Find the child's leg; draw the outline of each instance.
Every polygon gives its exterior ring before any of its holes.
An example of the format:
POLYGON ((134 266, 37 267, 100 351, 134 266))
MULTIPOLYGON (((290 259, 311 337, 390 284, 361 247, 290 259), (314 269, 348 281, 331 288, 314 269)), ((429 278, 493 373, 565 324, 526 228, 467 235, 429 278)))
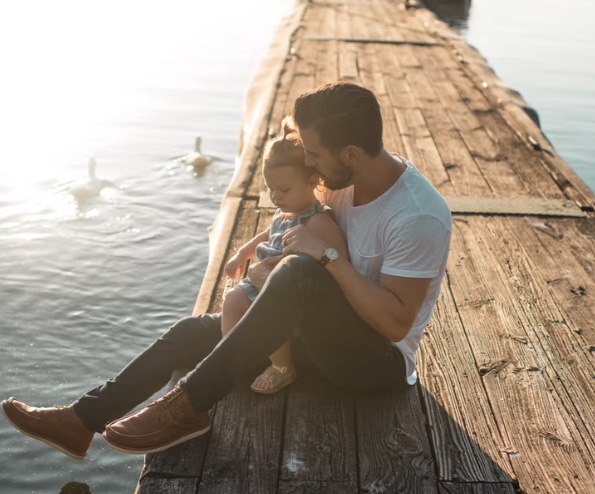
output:
POLYGON ((289 341, 284 344, 276 351, 270 355, 270 357, 272 364, 282 367, 286 366, 287 367, 293 368, 293 363, 291 353, 291 345, 289 341))
POLYGON ((280 390, 295 380, 295 370, 291 354, 291 343, 288 341, 277 350, 270 355, 270 359, 272 363, 263 373, 256 377, 251 387, 252 390, 264 393, 272 393, 280 390))
MULTIPOLYGON (((287 342, 269 356, 273 365, 267 368, 264 372, 256 378, 252 386, 255 391, 262 390, 262 392, 274 392, 281 389, 294 380, 295 380, 295 373, 291 356, 291 347, 289 342, 287 342)), ((252 303, 244 289, 236 286, 226 294, 223 304, 221 319, 221 330, 223 338, 233 329, 249 308, 252 303)))
POLYGON ((236 325, 246 312, 252 303, 248 298, 245 291, 239 287, 235 287, 226 294, 223 304, 221 318, 221 330, 223 338, 236 325))

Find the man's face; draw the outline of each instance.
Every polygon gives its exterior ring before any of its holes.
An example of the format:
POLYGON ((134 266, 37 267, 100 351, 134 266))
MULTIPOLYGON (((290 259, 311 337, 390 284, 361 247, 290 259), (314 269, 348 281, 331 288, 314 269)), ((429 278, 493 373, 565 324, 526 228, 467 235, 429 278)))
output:
POLYGON ((340 156, 333 153, 327 148, 321 145, 320 141, 320 137, 317 131, 305 128, 307 129, 298 129, 301 141, 305 151, 306 161, 306 165, 314 168, 322 178, 326 187, 331 190, 342 189, 352 184, 353 172, 349 165, 340 156))

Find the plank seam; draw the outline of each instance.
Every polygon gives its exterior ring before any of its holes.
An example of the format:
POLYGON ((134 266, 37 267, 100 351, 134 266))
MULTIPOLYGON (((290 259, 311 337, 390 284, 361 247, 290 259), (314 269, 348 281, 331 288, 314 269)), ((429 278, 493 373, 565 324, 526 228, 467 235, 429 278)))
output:
POLYGON ((371 44, 407 45, 414 46, 426 46, 430 47, 435 46, 447 46, 445 43, 429 42, 410 40, 396 40, 388 39, 366 38, 331 37, 317 36, 308 36, 303 38, 303 40, 310 41, 326 42, 335 41, 340 41, 348 43, 371 44))
MULTIPOLYGON (((586 214, 572 201, 562 201, 550 199, 519 197, 508 198, 504 197, 470 196, 451 196, 445 195, 444 197, 453 215, 513 216, 534 217, 579 218, 585 218, 586 214)), ((259 196, 253 199, 258 199, 257 208, 266 209, 275 209, 267 192, 263 191, 259 196)))

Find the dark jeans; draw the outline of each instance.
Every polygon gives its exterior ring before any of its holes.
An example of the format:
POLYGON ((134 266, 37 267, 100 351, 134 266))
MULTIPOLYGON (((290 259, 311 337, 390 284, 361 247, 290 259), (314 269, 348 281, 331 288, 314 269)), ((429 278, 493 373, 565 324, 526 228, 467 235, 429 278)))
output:
POLYGON ((356 316, 333 277, 318 263, 306 255, 294 255, 286 258, 274 269, 253 305, 225 339, 221 339, 220 316, 207 314, 180 320, 111 380, 83 395, 74 405, 75 410, 87 426, 100 433, 111 420, 119 418, 167 384, 173 371, 179 368, 195 368, 179 382, 198 411, 206 411, 227 394, 238 381, 255 377, 271 363, 268 357, 295 333, 298 337, 310 360, 326 377, 341 387, 354 392, 376 392, 391 389, 406 390, 405 364, 402 354, 385 338, 356 316))

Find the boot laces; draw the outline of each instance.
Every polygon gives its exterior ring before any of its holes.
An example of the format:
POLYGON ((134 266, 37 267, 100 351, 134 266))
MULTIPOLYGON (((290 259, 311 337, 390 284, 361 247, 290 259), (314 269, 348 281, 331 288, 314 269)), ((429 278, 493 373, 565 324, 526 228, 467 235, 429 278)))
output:
POLYGON ((160 422, 163 424, 171 423, 175 421, 177 413, 180 407, 180 401, 176 398, 179 398, 181 390, 178 388, 174 388, 173 390, 167 393, 163 396, 154 402, 153 405, 160 404, 163 408, 163 409, 160 415, 160 422))
POLYGON ((54 415, 55 417, 59 419, 63 419, 68 416, 71 410, 71 406, 56 406, 58 407, 53 407, 40 410, 41 413, 54 415))

